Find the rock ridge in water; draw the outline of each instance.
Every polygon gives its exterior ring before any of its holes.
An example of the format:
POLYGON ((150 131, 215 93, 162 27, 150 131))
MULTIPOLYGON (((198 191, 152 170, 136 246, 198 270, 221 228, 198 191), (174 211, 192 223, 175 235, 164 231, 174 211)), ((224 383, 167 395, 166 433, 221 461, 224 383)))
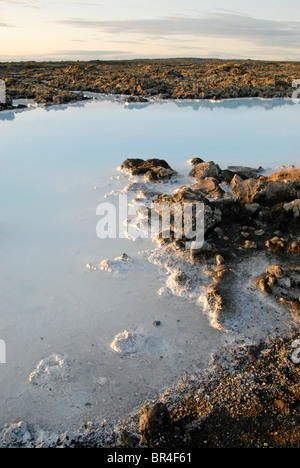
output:
MULTIPOLYGON (((209 289, 209 294, 220 308, 226 298, 230 297, 230 282, 228 283, 228 272, 224 276, 223 298, 219 298, 223 282, 222 277, 225 272, 234 271, 236 266, 241 262, 245 261, 249 255, 253 257, 263 254, 268 260, 271 252, 274 259, 279 260, 283 270, 288 272, 285 281, 275 278, 275 283, 284 282, 279 289, 282 295, 281 302, 292 306, 293 310, 299 310, 299 292, 298 263, 300 224, 299 208, 300 182, 300 170, 293 168, 288 171, 281 171, 266 177, 261 175, 262 168, 257 169, 238 167, 231 167, 229 172, 221 169, 218 165, 211 161, 207 163, 196 161, 190 173, 190 177, 195 181, 194 185, 181 187, 174 195, 160 195, 157 200, 172 205, 173 203, 200 202, 205 205, 205 245, 198 251, 191 251, 193 261, 202 264, 214 257, 221 256, 224 264, 221 272, 219 264, 219 272, 214 278, 214 282, 209 289), (284 292, 284 287, 294 289, 293 293, 284 292)), ((179 246, 184 250, 184 241, 175 237, 171 240, 174 246, 179 246)), ((272 278, 254 284, 264 285, 266 281, 272 283, 272 278)), ((265 289, 269 292, 273 291, 271 287, 265 289)))
MULTIPOLYGON (((257 302, 255 287, 273 297, 271 292, 279 289, 261 286, 272 279, 257 281, 269 264, 277 264, 293 278, 285 282, 295 289, 293 294, 285 294, 281 301, 274 302, 274 316, 279 314, 276 310, 284 305, 290 306, 293 311, 299 309, 298 278, 295 268, 298 263, 300 222, 299 209, 300 183, 299 170, 292 167, 288 171, 281 170, 269 176, 263 176, 263 169, 238 166, 233 166, 224 170, 213 161, 206 162, 201 158, 193 158, 190 162, 193 166, 189 175, 191 184, 182 186, 170 193, 152 194, 151 201, 154 206, 178 206, 188 203, 201 203, 204 207, 204 244, 199 248, 190 250, 186 248, 187 237, 179 236, 171 216, 170 221, 169 237, 162 231, 156 233, 157 248, 147 256, 150 262, 163 268, 167 277, 166 282, 159 291, 160 294, 169 293, 194 300, 206 310, 212 325, 217 328, 224 329, 233 321, 228 319, 228 311, 238 314, 239 300, 255 309, 257 302), (240 280, 240 274, 247 269, 248 264, 251 285, 240 280), (257 271, 261 264, 263 271, 257 271), (258 259, 255 267, 254 258, 258 259)), ((145 175, 148 171, 168 170, 167 179, 172 169, 166 161, 159 159, 142 160, 138 158, 125 160, 120 167, 128 176, 145 175)), ((146 184, 158 180, 156 175, 149 178, 146 184)), ((143 209, 139 214, 143 217, 143 209)))

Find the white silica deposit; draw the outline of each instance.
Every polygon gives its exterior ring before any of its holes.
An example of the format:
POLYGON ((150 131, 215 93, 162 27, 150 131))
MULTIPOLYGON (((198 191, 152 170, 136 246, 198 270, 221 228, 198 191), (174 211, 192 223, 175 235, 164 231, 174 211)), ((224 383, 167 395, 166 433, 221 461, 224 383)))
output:
POLYGON ((143 349, 147 338, 146 334, 141 331, 131 332, 126 330, 116 335, 110 346, 115 352, 124 354, 128 354, 135 353, 143 349))
POLYGON ((99 264, 95 265, 90 263, 86 265, 87 269, 105 271, 117 275, 130 270, 132 268, 138 268, 138 262, 134 259, 125 253, 113 259, 106 259, 102 260, 99 264))
POLYGON ((111 349, 117 353, 121 355, 125 355, 139 353, 146 353, 150 355, 155 355, 159 353, 172 351, 172 346, 166 344, 161 336, 156 335, 153 331, 147 330, 140 328, 130 331, 126 330, 117 334, 110 345, 111 349))
POLYGON ((29 430, 28 426, 26 422, 20 421, 20 422, 12 424, 9 426, 4 428, 1 435, 1 439, 2 445, 6 445, 9 447, 13 446, 19 448, 21 448, 25 446, 32 440, 32 436, 29 430))
POLYGON ((54 354, 40 361, 37 366, 35 370, 30 374, 29 378, 29 382, 33 385, 42 386, 46 385, 56 380, 60 380, 69 370, 69 365, 65 358, 58 354, 54 354))

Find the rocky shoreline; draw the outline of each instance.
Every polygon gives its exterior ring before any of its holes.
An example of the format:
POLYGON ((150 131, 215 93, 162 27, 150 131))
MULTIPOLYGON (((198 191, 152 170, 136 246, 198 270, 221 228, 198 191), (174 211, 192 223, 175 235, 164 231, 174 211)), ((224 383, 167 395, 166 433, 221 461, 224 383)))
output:
MULTIPOLYGON (((28 62, 0 63, 0 79, 5 81, 9 99, 33 99, 35 103, 48 106, 82 101, 87 98, 84 93, 89 92, 107 95, 122 95, 129 102, 146 102, 151 98, 168 99, 210 99, 217 100, 235 98, 290 98, 294 90, 291 83, 300 77, 300 62, 277 62, 241 60, 198 59, 177 59, 113 61, 69 62, 28 62)), ((3 105, 0 109, 10 108, 9 102, 7 106, 3 105)))
POLYGON ((255 293, 255 287, 270 299, 275 309, 288 308, 293 324, 288 336, 281 336, 277 329, 267 332, 268 337, 250 345, 231 347, 215 357, 213 368, 204 376, 188 376, 179 385, 175 393, 165 394, 157 401, 143 407, 140 412, 139 431, 135 430, 135 440, 128 431, 119 440, 119 445, 134 446, 134 442, 152 447, 234 447, 300 447, 300 387, 299 360, 292 357, 297 344, 300 303, 299 231, 300 223, 299 201, 300 189, 300 170, 292 167, 268 176, 262 176, 262 168, 230 168, 223 170, 212 161, 205 162, 197 158, 190 161, 192 165, 190 186, 183 186, 172 195, 161 195, 155 200, 169 204, 191 202, 200 202, 205 204, 205 243, 203 247, 186 255, 183 239, 161 240, 162 245, 179 256, 182 270, 177 272, 173 279, 175 285, 188 290, 192 289, 195 278, 190 276, 186 264, 200 264, 212 279, 206 290, 207 305, 214 317, 214 323, 222 327, 230 325, 227 315, 239 313, 239 308, 243 307, 243 290, 235 291, 234 275, 239 266, 252 258, 256 271, 256 278, 251 287, 253 293, 247 296, 251 308, 262 308, 259 295, 255 293), (270 264, 260 276, 258 259, 262 254, 270 264))
POLYGON ((216 357, 210 370, 199 376, 184 376, 177 386, 145 404, 141 409, 125 421, 104 421, 100 424, 89 422, 77 430, 59 434, 34 428, 22 421, 2 428, 0 435, 0 448, 53 448, 152 449, 231 448, 300 448, 300 386, 299 349, 295 351, 295 343, 300 334, 296 332, 286 337, 278 337, 273 340, 265 340, 254 346, 245 346, 226 349, 216 357))
POLYGON ((203 296, 213 326, 237 333, 235 342, 225 347, 215 355, 210 369, 200 375, 186 375, 176 386, 145 405, 124 424, 110 430, 115 442, 106 446, 129 448, 147 447, 154 448, 293 448, 300 446, 300 372, 298 354, 298 334, 300 303, 299 235, 300 219, 299 215, 300 171, 290 166, 271 175, 263 175, 263 168, 233 167, 223 170, 213 162, 195 158, 191 160, 190 185, 184 185, 171 194, 154 194, 152 190, 147 191, 147 183, 160 184, 159 191, 163 191, 163 183, 177 175, 165 161, 133 159, 124 161, 119 169, 131 177, 140 176, 146 183, 143 196, 150 198, 153 203, 177 204, 202 202, 205 206, 205 243, 201 249, 186 251, 184 238, 176 238, 175 230, 168 239, 161 232, 157 239, 158 247, 154 260, 168 269, 169 275, 166 285, 174 295, 196 298, 200 293, 199 282, 204 291, 203 296), (285 333, 276 327, 275 313, 281 314, 284 309, 290 314, 289 327, 285 333), (250 285, 244 276, 239 285, 235 277, 242 264, 247 269, 251 263, 253 270, 250 285), (261 328, 262 336, 248 331, 251 326, 251 315, 255 309, 259 310, 257 328, 261 328), (242 310, 248 301, 246 325, 234 330, 232 317, 242 322, 242 310), (272 320, 265 329, 265 307, 272 320), (267 267, 260 273, 261 257, 267 267))
POLYGON ((212 370, 201 376, 187 376, 179 382, 177 388, 164 394, 158 399, 147 404, 130 420, 126 422, 123 429, 119 432, 116 446, 131 447, 189 448, 299 448, 300 440, 299 366, 292 362, 293 344, 297 333, 293 336, 262 341, 254 346, 226 350, 216 357, 212 370))
MULTIPOLYGON (((211 307, 215 303, 217 309, 221 311, 223 303, 232 306, 234 300, 226 290, 228 281, 232 283, 235 267, 248 259, 263 254, 270 264, 256 280, 255 286, 266 294, 271 294, 281 302, 286 304, 297 314, 300 309, 299 297, 300 293, 299 284, 300 276, 299 263, 300 241, 299 237, 300 217, 300 170, 292 167, 268 176, 262 176, 262 168, 255 169, 242 167, 222 169, 212 161, 206 163, 200 159, 195 159, 191 161, 192 167, 190 174, 192 185, 183 185, 172 194, 162 195, 152 198, 153 203, 158 205, 181 206, 186 203, 200 203, 204 205, 205 217, 205 243, 200 249, 187 251, 185 247, 187 239, 183 236, 177 237, 173 221, 170 239, 165 239, 161 232, 158 240, 169 256, 174 255, 185 265, 204 265, 213 281, 208 287, 211 293, 211 307)), ((121 165, 121 169, 132 175, 143 173, 145 179, 154 182, 158 180, 168 180, 172 175, 172 168, 160 160, 127 160, 121 165)), ((187 290, 191 289, 193 281, 186 273, 174 279, 181 287, 185 286, 187 290)))
MULTIPOLYGON (((183 185, 171 193, 164 193, 165 183, 178 176, 165 160, 128 159, 118 168, 130 178, 130 188, 149 201, 169 205, 201 202, 205 208, 205 243, 195 251, 186 249, 185 238, 177 237, 173 224, 169 239, 159 232, 156 240, 158 248, 147 258, 168 271, 166 283, 161 289, 168 289, 172 294, 186 297, 199 303, 206 311, 214 327, 224 330, 235 337, 234 341, 221 348, 205 373, 184 376, 177 385, 147 403, 127 420, 118 422, 88 423, 78 431, 60 435, 43 432, 37 433, 24 422, 2 428, 0 446, 34 447, 165 448, 300 448, 300 342, 299 338, 300 284, 299 254, 300 250, 300 170, 291 166, 265 176, 262 168, 233 167, 222 170, 215 162, 194 158, 190 162, 189 184, 183 185), (280 325, 287 316, 285 328, 280 325)), ((128 336, 132 347, 134 336, 129 333, 116 337, 115 348, 125 350, 128 336)), ((124 254, 114 260, 114 268, 120 263, 130 264, 130 258, 124 254)), ((106 263, 99 269, 112 271, 111 263, 106 263)), ((63 362, 58 356, 58 372, 62 368, 63 362)), ((40 373, 33 373, 31 377, 36 381, 40 373)))

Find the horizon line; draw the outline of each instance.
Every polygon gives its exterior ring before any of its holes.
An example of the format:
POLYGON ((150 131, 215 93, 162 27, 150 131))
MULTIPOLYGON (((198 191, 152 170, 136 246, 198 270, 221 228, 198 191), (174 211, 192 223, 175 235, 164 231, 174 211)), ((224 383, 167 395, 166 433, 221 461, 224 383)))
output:
POLYGON ((209 60, 226 61, 255 62, 284 63, 288 62, 293 63, 300 63, 300 59, 272 59, 240 58, 236 58, 204 57, 199 56, 195 57, 190 56, 178 57, 171 57, 168 56, 164 57, 147 57, 125 58, 109 58, 89 59, 85 60, 72 58, 68 59, 29 59, 17 59, 4 60, 0 59, 0 64, 11 63, 61 63, 78 62, 82 63, 99 62, 117 62, 150 61, 178 60, 209 60))

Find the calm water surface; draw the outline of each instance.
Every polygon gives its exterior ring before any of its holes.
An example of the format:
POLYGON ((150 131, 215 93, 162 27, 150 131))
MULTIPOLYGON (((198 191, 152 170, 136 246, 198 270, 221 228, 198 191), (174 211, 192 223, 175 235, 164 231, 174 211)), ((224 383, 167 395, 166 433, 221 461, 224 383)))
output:
POLYGON ((189 169, 187 162, 192 156, 215 161, 223 168, 232 165, 272 168, 279 165, 300 164, 299 137, 300 106, 289 101, 242 100, 216 103, 206 102, 169 102, 126 106, 112 99, 46 110, 38 107, 26 112, 0 113, 0 229, 1 275, 0 338, 6 341, 8 363, 0 365, 1 398, 0 409, 0 425, 22 419, 45 427, 70 428, 96 415, 123 414, 159 390, 164 378, 169 385, 187 368, 196 369, 207 362, 216 342, 222 338, 199 313, 198 307, 173 298, 159 298, 155 295, 161 284, 151 271, 140 272, 124 279, 113 280, 108 274, 91 275, 86 269, 86 264, 117 256, 124 251, 135 252, 139 247, 126 240, 99 241, 96 236, 96 207, 117 183, 111 178, 122 161, 129 157, 164 158, 178 171, 186 174, 189 169), (122 360, 111 352, 109 345, 115 335, 128 328, 152 323, 159 318, 165 325, 162 333, 168 343, 158 351, 165 359, 153 353, 144 361, 140 359, 122 360), (72 363, 71 377, 61 382, 54 395, 42 389, 32 389, 27 378, 39 361, 54 352, 68 355, 72 363), (184 350, 188 341, 190 357, 184 350))

